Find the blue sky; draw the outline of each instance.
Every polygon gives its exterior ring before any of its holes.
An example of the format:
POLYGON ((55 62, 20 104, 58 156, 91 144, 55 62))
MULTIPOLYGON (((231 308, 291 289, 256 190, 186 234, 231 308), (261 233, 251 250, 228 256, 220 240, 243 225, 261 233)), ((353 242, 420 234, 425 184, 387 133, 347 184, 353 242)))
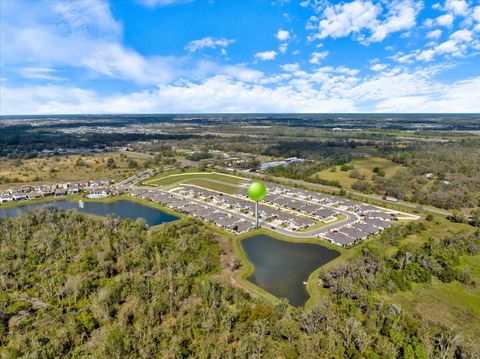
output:
POLYGON ((0 114, 115 113, 298 112, 480 112, 480 0, 415 1, 411 0, 355 0, 349 1, 303 0, 228 1, 214 0, 102 0, 56 1, 1 0, 0 63, 0 114))

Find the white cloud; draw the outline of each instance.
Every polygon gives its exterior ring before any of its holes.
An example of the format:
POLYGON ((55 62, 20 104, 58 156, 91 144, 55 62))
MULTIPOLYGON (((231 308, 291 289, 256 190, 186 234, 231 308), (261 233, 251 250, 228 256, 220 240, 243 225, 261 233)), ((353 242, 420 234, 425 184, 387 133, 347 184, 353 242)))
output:
POLYGON ((435 23, 439 25, 444 26, 449 28, 452 27, 454 19, 453 15, 449 14, 445 14, 440 16, 435 19, 435 23))
MULTIPOLYGON (((80 69, 86 72, 86 76, 93 78, 105 77, 135 82, 144 85, 157 85, 171 82, 181 77, 185 77, 197 80, 216 74, 231 74, 234 67, 238 76, 242 76, 260 73, 244 69, 240 66, 235 67, 222 65, 209 61, 170 56, 144 56, 133 49, 125 47, 122 43, 122 25, 114 19, 106 2, 101 0, 81 0, 83 1, 56 2, 50 1, 42 2, 38 1, 26 3, 22 1, 0 2, 2 7, 0 12, 2 27, 0 34, 2 64, 19 69, 23 67, 80 69)), ((234 41, 230 39, 210 39, 206 38, 192 44, 192 48, 206 46, 223 48, 234 41)), ((45 73, 41 74, 37 72, 35 76, 43 76, 47 80, 45 73)))
POLYGON ((286 41, 290 38, 290 34, 289 31, 285 30, 279 29, 276 34, 275 37, 280 41, 286 41))
POLYGON ((299 64, 297 63, 293 63, 289 64, 285 64, 280 66, 282 69, 282 70, 290 72, 294 72, 299 70, 299 64))
POLYGON ((381 8, 375 5, 370 1, 354 1, 349 3, 344 3, 332 6, 329 6, 324 10, 322 19, 318 23, 318 38, 323 39, 330 36, 335 38, 348 36, 352 33, 357 33, 371 24, 381 12, 381 8))
POLYGON ((473 14, 473 18, 478 22, 480 22, 480 6, 476 6, 474 9, 473 14))
POLYGON ((116 37, 120 35, 122 31, 121 25, 112 16, 108 3, 100 0, 85 0, 81 1, 57 1, 51 3, 54 12, 58 14, 66 23, 72 32, 78 33, 92 37, 116 37))
POLYGON ((408 54, 399 53, 392 57, 400 63, 411 63, 415 60, 424 61, 431 61, 437 56, 443 55, 457 57, 465 56, 470 49, 477 49, 480 45, 480 41, 473 38, 473 32, 469 30, 457 30, 450 35, 449 39, 437 45, 435 45, 427 49, 420 50, 416 50, 408 54))
POLYGON ((370 68, 371 70, 375 71, 379 72, 377 71, 382 71, 386 69, 387 67, 387 65, 386 64, 376 63, 378 64, 373 64, 370 68))
POLYGON ((329 52, 330 51, 324 51, 320 52, 313 52, 309 61, 312 64, 319 64, 321 61, 322 60, 328 56, 329 52))
POLYGON ((284 54, 284 52, 285 54, 288 48, 288 43, 283 43, 281 44, 280 44, 278 49, 280 53, 284 54))
POLYGON ((192 2, 196 0, 138 0, 139 3, 147 7, 165 6, 192 2))
POLYGON ((369 41, 378 42, 383 40, 391 33, 414 28, 416 24, 416 17, 422 6, 422 2, 402 1, 394 1, 388 11, 388 14, 385 20, 372 27, 372 34, 369 41))
POLYGON ((277 52, 273 50, 271 50, 269 51, 259 52, 254 55, 255 58, 261 61, 267 61, 275 59, 276 55, 277 57, 277 52))
POLYGON ((204 38, 196 40, 191 41, 186 45, 185 49, 191 52, 194 52, 205 48, 214 49, 218 47, 221 48, 225 48, 231 44, 235 43, 235 39, 216 38, 212 37, 204 37, 204 38))
POLYGON ((436 39, 440 38, 442 34, 442 30, 438 29, 436 30, 435 30, 428 32, 426 36, 427 38, 436 39))
POLYGON ((32 86, 12 87, 4 82, 0 83, 2 96, 0 100, 1 114, 105 113, 160 113, 259 112, 406 112, 480 112, 480 77, 474 77, 446 84, 434 79, 440 69, 431 67, 408 71, 397 68, 362 78, 357 77, 356 69, 321 67, 312 72, 297 71, 267 79, 262 79, 262 83, 249 83, 224 75, 217 75, 198 82, 194 82, 185 80, 151 89, 122 94, 102 95, 94 91, 76 87, 60 86, 32 86))
POLYGON ((353 35, 358 40, 364 44, 371 42, 379 42, 383 40, 391 33, 408 30, 414 27, 416 23, 416 17, 423 5, 422 1, 404 0, 395 0, 384 4, 385 8, 379 3, 374 3, 369 0, 353 0, 353 1, 324 7, 318 4, 313 7, 322 13, 320 17, 312 16, 307 24, 307 28, 317 32, 312 38, 322 39, 329 37, 337 38, 353 35))
POLYGON ((22 77, 26 78, 27 79, 48 80, 57 81, 66 80, 60 76, 55 75, 56 71, 56 70, 51 68, 33 67, 23 67, 18 70, 22 77))
POLYGON ((466 1, 464 0, 446 0, 444 9, 451 12, 455 15, 461 15, 463 16, 467 14, 468 9, 468 5, 466 1))

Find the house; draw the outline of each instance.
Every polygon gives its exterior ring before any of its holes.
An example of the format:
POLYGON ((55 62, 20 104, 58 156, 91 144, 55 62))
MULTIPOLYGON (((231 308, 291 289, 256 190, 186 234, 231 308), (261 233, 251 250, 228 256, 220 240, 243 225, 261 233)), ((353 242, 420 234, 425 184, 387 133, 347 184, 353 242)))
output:
POLYGON ((336 232, 331 232, 326 234, 323 236, 333 243, 342 247, 350 245, 356 242, 356 240, 342 233, 336 232))
POLYGON ((369 212, 367 216, 367 218, 374 219, 378 219, 386 221, 395 221, 397 220, 396 216, 392 213, 388 213, 377 211, 375 212, 369 212))
POLYGON ((0 196, 0 204, 11 202, 13 201, 13 198, 9 195, 3 194, 1 195, 0 196))
POLYGON ((67 194, 67 190, 63 189, 64 188, 60 188, 56 190, 55 191, 55 197, 66 196, 67 194))
POLYGON ((379 228, 383 230, 383 229, 391 227, 392 225, 391 221, 386 221, 378 219, 367 218, 363 221, 368 224, 379 228))
POLYGON ((369 234, 369 235, 373 235, 380 232, 382 230, 378 228, 373 226, 373 225, 365 223, 356 223, 351 226, 351 228, 354 228, 362 231, 369 234))
POLYGON ((74 194, 78 194, 80 191, 80 187, 77 185, 72 185, 74 186, 69 187, 67 191, 69 193, 74 194))
POLYGON ((13 202, 14 201, 19 201, 28 200, 27 195, 21 192, 14 192, 12 195, 13 202))
POLYGON ((346 226, 348 227, 344 227, 339 230, 342 233, 356 240, 361 240, 366 239, 369 235, 368 233, 361 230, 357 228, 346 226))
POLYGON ((41 193, 39 192, 31 192, 27 194, 27 196, 29 200, 33 200, 38 199, 43 197, 41 193))
POLYGON ((327 218, 332 216, 336 213, 333 210, 325 208, 320 208, 313 213, 314 216, 321 219, 327 218))
POLYGON ((254 228, 255 228, 255 226, 253 222, 241 221, 234 225, 233 230, 238 233, 242 233, 250 230, 254 228))

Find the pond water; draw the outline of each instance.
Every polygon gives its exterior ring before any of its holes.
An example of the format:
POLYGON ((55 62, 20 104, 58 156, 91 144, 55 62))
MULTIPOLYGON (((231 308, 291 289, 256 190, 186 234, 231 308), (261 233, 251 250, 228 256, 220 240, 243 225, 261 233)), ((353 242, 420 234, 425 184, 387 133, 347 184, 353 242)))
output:
POLYGON ((290 304, 297 306, 302 306, 309 299, 309 295, 303 282, 307 280, 309 276, 313 271, 340 255, 340 253, 317 244, 299 243, 290 242, 276 239, 266 235, 257 235, 241 241, 241 244, 249 260, 254 266, 254 271, 247 279, 259 286, 270 293, 280 298, 287 298, 290 304))
POLYGON ((165 212, 159 209, 135 202, 127 200, 120 200, 107 203, 84 201, 81 208, 79 202, 67 200, 57 200, 43 203, 32 203, 10 208, 0 208, 0 218, 8 216, 17 216, 23 212, 37 208, 53 206, 66 210, 71 209, 75 209, 80 212, 102 216, 113 214, 121 219, 128 218, 136 219, 143 218, 149 226, 153 226, 180 219, 176 216, 165 212))

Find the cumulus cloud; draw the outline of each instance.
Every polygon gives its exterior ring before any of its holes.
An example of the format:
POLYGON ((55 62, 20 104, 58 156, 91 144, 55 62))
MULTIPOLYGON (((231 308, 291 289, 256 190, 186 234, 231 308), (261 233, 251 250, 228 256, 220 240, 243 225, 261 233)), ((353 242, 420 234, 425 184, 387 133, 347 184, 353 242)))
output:
POLYGON ((478 22, 480 22, 480 6, 476 6, 474 9, 473 14, 473 18, 478 22))
POLYGON ((458 30, 450 34, 449 39, 424 50, 418 49, 408 54, 398 53, 392 58, 401 63, 410 63, 415 60, 422 61, 432 61, 435 57, 444 55, 445 56, 459 57, 464 56, 472 49, 480 49, 480 42, 478 39, 474 39, 474 32, 469 30, 464 29, 462 30, 458 30))
POLYGON ((319 64, 322 60, 328 56, 329 52, 330 51, 323 51, 321 52, 313 52, 309 61, 312 64, 319 64))
POLYGON ((299 70, 299 64, 297 63, 293 63, 289 64, 285 64, 280 66, 282 69, 283 70, 289 72, 294 72, 299 70))
POLYGON ((284 81, 277 85, 267 85, 259 83, 249 83, 224 75, 213 76, 201 81, 195 82, 185 80, 171 84, 162 85, 156 88, 123 94, 102 95, 91 90, 59 85, 11 87, 2 82, 0 104, 3 114, 105 113, 157 113, 260 112, 406 112, 480 112, 480 76, 445 84, 434 79, 434 75, 440 70, 433 67, 419 69, 411 71, 394 69, 362 78, 357 77, 358 73, 355 69, 327 67, 323 67, 311 72, 297 71, 278 77, 284 81))
POLYGON ((448 28, 452 27, 454 19, 454 16, 450 14, 445 14, 436 18, 434 23, 439 24, 437 25, 448 27, 448 28))
POLYGON ((281 43, 278 48, 279 52, 283 54, 286 53, 286 52, 288 48, 288 43, 281 43))
POLYGON ((221 48, 225 48, 231 44, 235 43, 235 39, 216 38, 212 37, 204 37, 204 38, 196 40, 191 41, 186 45, 185 49, 191 52, 194 52, 206 48, 212 49, 221 48))
POLYGON ((312 16, 307 26, 308 29, 316 31, 313 38, 322 39, 329 37, 335 38, 344 37, 352 35, 358 40, 365 44, 383 41, 389 34, 413 28, 416 23, 416 16, 423 6, 421 1, 405 0, 397 0, 385 3, 383 8, 380 2, 375 4, 369 0, 355 0, 350 2, 333 5, 328 5, 324 8, 319 6, 317 9, 322 8, 320 17, 312 16))
POLYGON ((436 39, 440 38, 442 34, 442 30, 438 29, 437 30, 433 30, 427 33, 426 37, 432 39, 436 39))
POLYGON ((463 16, 467 14, 468 9, 468 5, 466 1, 464 0, 446 0, 445 5, 444 7, 446 11, 452 12, 455 15, 461 15, 463 16))
POLYGON ((259 52, 254 55, 255 58, 261 61, 267 61, 275 59, 276 55, 277 57, 277 52, 273 50, 268 50, 270 51, 259 52))
POLYGON ((285 30, 279 29, 276 34, 275 37, 280 41, 286 41, 290 38, 290 34, 289 31, 285 30))
POLYGON ((377 64, 373 64, 370 68, 371 70, 375 71, 379 72, 377 71, 382 71, 386 69, 387 67, 387 65, 386 64, 376 63, 377 64))

